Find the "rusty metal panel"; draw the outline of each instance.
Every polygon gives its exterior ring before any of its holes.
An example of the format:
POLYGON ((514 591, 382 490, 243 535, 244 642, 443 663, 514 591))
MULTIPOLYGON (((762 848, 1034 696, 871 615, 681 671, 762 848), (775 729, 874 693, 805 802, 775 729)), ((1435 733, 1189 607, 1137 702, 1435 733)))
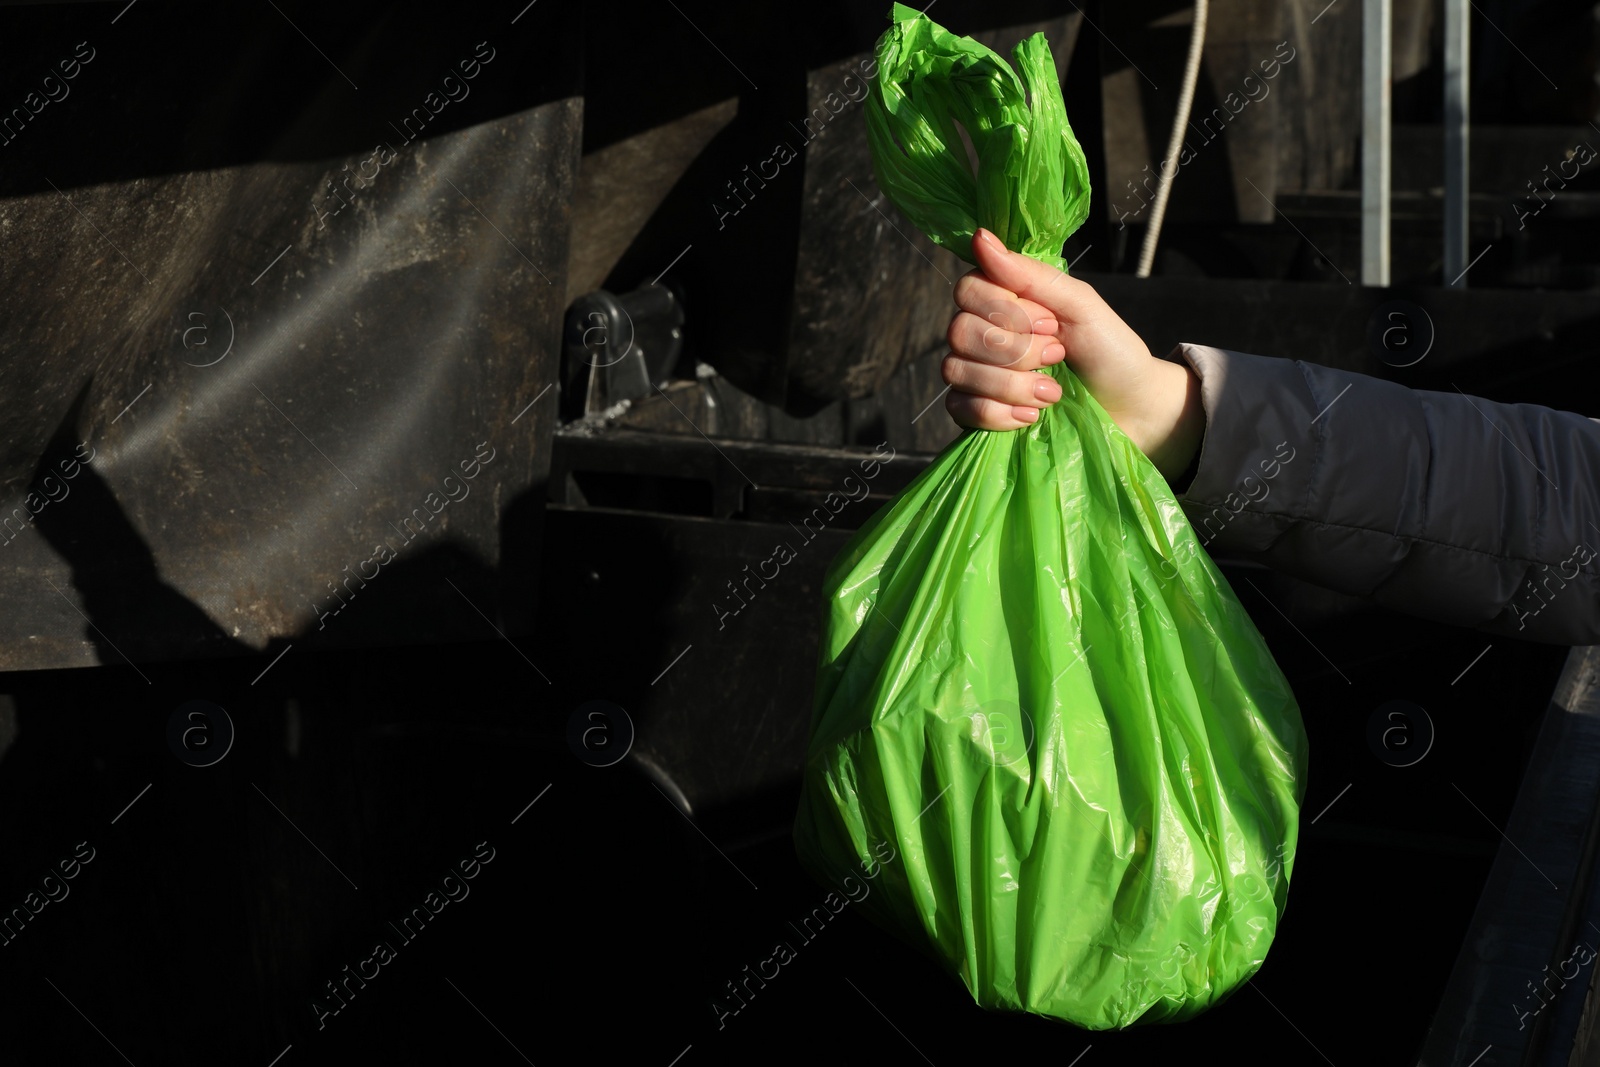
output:
POLYGON ((0 127, 0 415, 9 430, 0 449, 0 582, 11 609, 0 623, 0 670, 266 651, 272 641, 341 644, 424 641, 488 632, 473 606, 498 619, 497 592, 531 612, 534 579, 505 572, 509 522, 524 549, 537 538, 537 509, 511 507, 520 498, 540 500, 549 457, 571 204, 582 128, 576 64, 548 42, 576 35, 579 16, 554 4, 515 14, 440 16, 426 4, 262 5, 236 10, 150 2, 116 13, 103 5, 5 9, 0 25, 8 56, 0 106, 24 105, 28 117, 0 127))

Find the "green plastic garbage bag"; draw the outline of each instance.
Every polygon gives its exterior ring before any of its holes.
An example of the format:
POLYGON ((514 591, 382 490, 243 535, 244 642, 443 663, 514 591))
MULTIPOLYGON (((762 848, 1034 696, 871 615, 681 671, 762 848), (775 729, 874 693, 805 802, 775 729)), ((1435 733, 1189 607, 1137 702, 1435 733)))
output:
MULTIPOLYGON (((1027 429, 966 433, 861 528, 829 568, 813 719, 794 840, 803 865, 826 885, 877 869, 861 907, 875 920, 941 961, 985 1008, 1030 1012, 1098 1030, 1191 1016, 1229 996, 1261 966, 1287 899, 1308 750, 1296 700, 1256 628, 1206 553, 1161 475, 1062 363, 1047 369, 1065 393, 1027 429)), ((1016 48, 1021 79, 992 51, 896 4, 867 107, 879 186, 936 242, 968 257, 974 226, 990 227, 1006 244, 1059 267, 1061 245, 1087 212, 1087 177, 1042 34, 1016 48), (975 179, 952 119, 967 129, 981 165, 975 179)))

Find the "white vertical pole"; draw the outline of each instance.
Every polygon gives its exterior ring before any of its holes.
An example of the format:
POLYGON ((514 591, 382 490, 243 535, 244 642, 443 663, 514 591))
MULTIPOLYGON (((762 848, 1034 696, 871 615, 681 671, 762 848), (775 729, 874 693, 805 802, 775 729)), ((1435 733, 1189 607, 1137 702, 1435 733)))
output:
POLYGON ((1363 0, 1362 83, 1363 122, 1362 126, 1361 271, 1363 285, 1387 287, 1390 283, 1390 159, 1392 53, 1392 0, 1363 0))
POLYGON ((1469 0, 1444 0, 1444 164, 1445 176, 1443 275, 1447 285, 1464 288, 1467 263, 1469 170, 1469 0))

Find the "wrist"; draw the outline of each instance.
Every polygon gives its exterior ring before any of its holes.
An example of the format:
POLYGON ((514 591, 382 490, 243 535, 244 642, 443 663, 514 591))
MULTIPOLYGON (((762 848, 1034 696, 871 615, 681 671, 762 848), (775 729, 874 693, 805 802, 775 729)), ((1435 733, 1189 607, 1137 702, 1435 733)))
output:
POLYGON ((1156 386, 1153 391, 1152 426, 1148 445, 1143 449, 1161 474, 1171 483, 1181 478, 1198 455, 1205 433, 1205 414, 1199 377, 1185 364, 1156 359, 1158 373, 1156 386))

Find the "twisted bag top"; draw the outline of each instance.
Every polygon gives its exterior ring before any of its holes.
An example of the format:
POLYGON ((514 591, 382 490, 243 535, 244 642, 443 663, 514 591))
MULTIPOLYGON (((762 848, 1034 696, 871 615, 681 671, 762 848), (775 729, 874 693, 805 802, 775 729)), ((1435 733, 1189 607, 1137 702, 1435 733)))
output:
MULTIPOLYGON (((1010 432, 968 431, 858 532, 828 569, 813 722, 794 839, 802 862, 824 884, 845 889, 875 870, 861 907, 879 923, 941 961, 985 1008, 1033 1012, 1097 1030, 1190 1016, 1230 995, 1261 966, 1286 900, 1306 768, 1306 740, 1294 696, 1257 630, 1197 540, 1164 479, 1062 363, 1048 369, 1065 394, 1030 427, 1010 432)), ((1021 77, 990 50, 899 4, 878 48, 879 71, 866 111, 879 187, 935 242, 969 258, 974 228, 989 227, 1010 247, 1060 268, 1062 243, 1086 216, 1089 192, 1083 156, 1069 128, 1049 48, 1037 34, 1014 51, 1021 77), (954 123, 965 127, 979 160, 975 176, 954 123)))

